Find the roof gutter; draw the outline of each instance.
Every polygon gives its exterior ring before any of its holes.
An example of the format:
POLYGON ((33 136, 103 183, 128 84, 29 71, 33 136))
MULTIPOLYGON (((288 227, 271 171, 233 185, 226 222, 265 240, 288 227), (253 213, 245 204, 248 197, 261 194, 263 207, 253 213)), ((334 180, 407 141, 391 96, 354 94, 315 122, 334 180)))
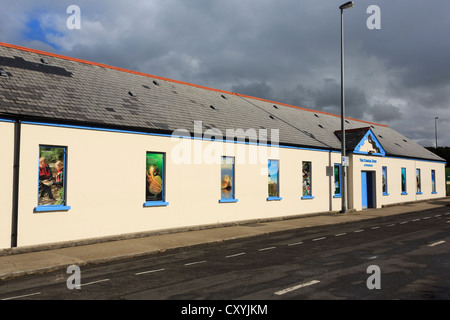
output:
POLYGON ((13 195, 12 212, 11 235, 11 248, 17 247, 18 231, 18 217, 19 195, 19 180, 20 158, 20 153, 21 131, 21 127, 22 123, 20 119, 16 119, 14 122, 14 154, 13 177, 13 195))

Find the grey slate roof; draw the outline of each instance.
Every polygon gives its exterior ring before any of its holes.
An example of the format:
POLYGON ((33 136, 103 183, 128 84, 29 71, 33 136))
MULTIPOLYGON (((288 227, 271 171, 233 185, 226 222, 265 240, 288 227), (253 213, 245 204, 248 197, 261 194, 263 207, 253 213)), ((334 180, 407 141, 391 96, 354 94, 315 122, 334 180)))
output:
MULTIPOLYGON (((340 117, 322 112, 289 106, 283 104, 223 91, 184 83, 177 81, 116 68, 0 43, 0 66, 10 77, 0 77, 0 115, 28 117, 44 120, 154 132, 170 133, 177 129, 194 130, 194 121, 202 121, 204 130, 217 127, 225 136, 226 129, 269 129, 279 129, 280 144, 285 145, 332 150, 340 150, 340 139, 333 133, 340 129, 340 117), (44 64, 41 60, 44 56, 50 63, 44 64), (130 91, 136 95, 131 96, 130 91)), ((346 129, 370 127, 389 156, 407 157, 440 161, 444 160, 406 137, 386 126, 347 118, 346 129)))
MULTIPOLYGON (((370 127, 362 127, 364 128, 360 128, 351 130, 345 130, 346 144, 346 151, 353 151, 366 134, 368 130, 369 131, 370 127)), ((342 137, 342 132, 343 131, 339 130, 335 132, 336 135, 341 141, 342 137)))

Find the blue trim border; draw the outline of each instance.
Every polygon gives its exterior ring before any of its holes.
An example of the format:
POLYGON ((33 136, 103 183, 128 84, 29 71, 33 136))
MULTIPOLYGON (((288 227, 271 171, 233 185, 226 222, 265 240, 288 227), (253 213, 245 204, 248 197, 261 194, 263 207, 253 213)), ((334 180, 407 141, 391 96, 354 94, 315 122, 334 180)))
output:
POLYGON ((267 201, 279 201, 283 199, 282 197, 269 197, 268 196, 267 201))
POLYGON ((313 199, 316 197, 312 196, 302 196, 301 199, 313 199))
POLYGON ((143 204, 143 207, 153 207, 168 206, 169 204, 168 202, 158 201, 148 201, 143 204))
POLYGON ((238 202, 238 199, 221 199, 220 198, 219 203, 234 203, 238 202))
POLYGON ((63 211, 67 211, 71 210, 71 208, 70 206, 56 205, 51 205, 49 206, 39 206, 34 208, 34 212, 46 212, 63 211))
POLYGON ((370 128, 368 131, 358 144, 353 151, 353 153, 358 154, 370 155, 375 156, 382 156, 382 157, 386 156, 386 153, 384 149, 370 128), (370 135, 375 144, 381 152, 368 153, 370 152, 360 151, 360 149, 365 143, 368 139, 369 135, 370 135))
POLYGON ((401 192, 401 195, 408 195, 408 193, 406 192, 401 192))

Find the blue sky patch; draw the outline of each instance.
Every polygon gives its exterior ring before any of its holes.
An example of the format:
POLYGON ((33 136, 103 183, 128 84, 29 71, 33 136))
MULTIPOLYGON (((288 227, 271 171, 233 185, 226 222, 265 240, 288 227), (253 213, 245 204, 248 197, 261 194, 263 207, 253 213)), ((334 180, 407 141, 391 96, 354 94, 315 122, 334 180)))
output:
POLYGON ((58 50, 60 48, 56 44, 52 43, 47 40, 47 35, 52 34, 62 37, 64 35, 55 30, 49 29, 43 29, 41 23, 37 18, 34 17, 30 19, 26 25, 26 30, 23 34, 23 36, 27 39, 25 40, 39 41, 47 44, 54 48, 54 49, 58 50))

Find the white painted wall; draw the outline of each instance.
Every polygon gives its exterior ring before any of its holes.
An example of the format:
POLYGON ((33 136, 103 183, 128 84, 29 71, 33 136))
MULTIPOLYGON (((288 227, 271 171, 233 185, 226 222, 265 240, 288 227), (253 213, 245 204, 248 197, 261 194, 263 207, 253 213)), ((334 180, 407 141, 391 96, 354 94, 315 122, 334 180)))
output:
POLYGON ((13 175, 14 153, 14 124, 9 122, 0 122, 0 148, 1 152, 0 161, 0 207, 0 249, 9 248, 11 243, 11 229, 12 213, 13 175))
MULTIPOLYGON (((24 124, 22 130, 22 140, 18 246, 24 246, 173 228, 237 221, 260 218, 266 218, 339 210, 340 199, 330 199, 330 178, 326 174, 326 166, 339 161, 339 153, 334 153, 284 148, 269 150, 257 159, 257 163, 249 163, 249 151, 258 150, 256 146, 199 141, 194 142, 208 153, 215 155, 217 162, 213 164, 175 164, 172 160, 172 151, 179 142, 166 137, 85 130, 24 124), (39 145, 67 146, 67 205, 72 207, 68 212, 33 213, 37 203, 38 184, 37 179, 39 145), (166 152, 166 195, 167 207, 142 207, 145 200, 145 157, 147 151, 166 152), (220 203, 220 159, 222 155, 234 155, 236 164, 235 181, 237 203, 220 203), (267 201, 268 193, 267 161, 269 159, 280 159, 280 191, 281 201, 267 201), (311 161, 313 170, 313 194, 316 199, 302 200, 301 177, 302 161, 311 161), (216 147, 223 151, 213 152, 216 147), (245 150, 245 155, 240 154, 240 150, 245 150)), ((260 148, 264 151, 269 148, 260 148)))
MULTIPOLYGON (((261 218, 269 218, 341 210, 341 198, 334 198, 334 177, 327 174, 327 167, 340 162, 340 153, 335 153, 289 148, 271 148, 195 140, 196 146, 213 155, 217 163, 211 164, 177 164, 173 162, 174 151, 179 144, 179 140, 173 141, 168 137, 24 124, 22 130, 18 238, 18 246, 27 246, 173 228, 239 221, 261 218), (72 207, 70 211, 35 213, 33 209, 37 206, 39 145, 67 146, 67 205, 72 207), (166 153, 166 207, 143 207, 145 200, 145 160, 147 151, 166 153), (220 156, 235 156, 235 182, 237 203, 220 203, 220 156), (268 193, 267 159, 280 159, 280 201, 267 201, 268 193), (312 161, 313 199, 302 200, 302 161, 312 161), (249 154, 253 149, 262 151, 255 163, 249 163, 249 154)), ((423 165, 422 178, 423 198, 444 197, 444 164, 387 158, 377 158, 377 205, 416 200, 414 183, 416 165, 423 165), (386 164, 389 168, 388 179, 390 197, 385 199, 381 194, 381 167, 386 164), (408 196, 400 196, 400 170, 404 164, 408 169, 408 196), (438 195, 430 195, 429 171, 431 167, 436 168, 438 195)), ((0 122, 1 146, 4 153, 0 160, 0 167, 12 169, 4 171, 4 178, 0 182, 1 227, 0 248, 10 247, 12 187, 13 124, 0 122)), ((361 167, 358 156, 353 155, 351 161, 354 165, 349 175, 350 182, 349 189, 354 193, 349 202, 350 206, 361 210, 361 196, 360 175, 361 167)))
POLYGON ((375 171, 376 187, 376 207, 380 208, 384 205, 436 198, 445 197, 445 164, 436 162, 387 157, 378 157, 352 154, 352 168, 351 166, 352 175, 350 184, 352 188, 352 201, 351 206, 357 210, 362 210, 361 197, 361 171, 375 171), (401 195, 401 168, 406 167, 407 185, 407 195, 401 195), (387 166, 387 173, 388 195, 383 195, 382 190, 382 167, 387 166), (421 168, 421 188, 422 194, 416 194, 416 168, 421 168), (432 194, 431 177, 431 169, 436 170, 436 194, 432 194), (373 163, 361 162, 360 159, 377 160, 377 163, 373 163), (366 164, 372 164, 374 167, 367 167, 366 164))

